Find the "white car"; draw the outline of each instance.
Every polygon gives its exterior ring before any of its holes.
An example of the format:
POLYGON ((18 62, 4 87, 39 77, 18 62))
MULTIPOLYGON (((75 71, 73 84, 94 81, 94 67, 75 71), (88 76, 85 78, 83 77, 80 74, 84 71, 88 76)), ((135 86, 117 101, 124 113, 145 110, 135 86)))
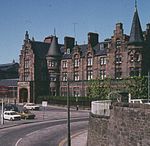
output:
POLYGON ((3 113, 4 119, 13 121, 14 120, 21 120, 21 116, 14 111, 4 111, 4 115, 3 113))
POLYGON ((24 106, 25 109, 32 110, 39 110, 40 106, 36 105, 33 103, 26 103, 24 106))

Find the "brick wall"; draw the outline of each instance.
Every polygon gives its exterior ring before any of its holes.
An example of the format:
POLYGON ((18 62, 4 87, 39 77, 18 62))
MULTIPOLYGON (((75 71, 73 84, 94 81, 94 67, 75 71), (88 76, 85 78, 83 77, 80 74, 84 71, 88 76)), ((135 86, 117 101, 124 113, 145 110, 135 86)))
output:
POLYGON ((91 114, 90 115, 89 127, 88 132, 88 146, 150 146, 150 107, 149 105, 135 104, 116 104, 118 105, 113 105, 113 109, 111 109, 111 113, 110 117, 98 116, 91 114))

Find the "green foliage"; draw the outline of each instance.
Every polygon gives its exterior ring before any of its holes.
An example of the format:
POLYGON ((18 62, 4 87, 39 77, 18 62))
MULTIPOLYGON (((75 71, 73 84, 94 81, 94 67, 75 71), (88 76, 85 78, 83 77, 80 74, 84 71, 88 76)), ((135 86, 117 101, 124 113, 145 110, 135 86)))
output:
POLYGON ((99 91, 100 93, 99 88, 99 80, 91 80, 89 81, 89 85, 88 90, 89 88, 88 96, 94 98, 95 98, 99 96, 99 91))
POLYGON ((89 83, 88 89, 89 89, 88 93, 88 97, 90 98, 101 99, 106 99, 109 97, 107 96, 110 90, 110 80, 108 79, 103 80, 97 79, 95 80, 90 80, 89 83))
POLYGON ((88 88, 89 90, 88 94, 89 98, 104 99, 110 99, 120 98, 119 92, 121 91, 124 92, 124 91, 130 93, 131 93, 132 98, 147 98, 148 90, 148 89, 147 85, 148 81, 147 77, 134 77, 132 78, 128 78, 117 81, 118 80, 107 79, 101 80, 97 79, 95 80, 91 80, 90 79, 88 88), (110 92, 111 94, 112 95, 108 96, 110 92))
POLYGON ((148 80, 146 77, 134 77, 132 78, 126 82, 128 92, 131 93, 132 98, 137 98, 135 99, 140 98, 147 98, 148 88, 147 86, 148 80))

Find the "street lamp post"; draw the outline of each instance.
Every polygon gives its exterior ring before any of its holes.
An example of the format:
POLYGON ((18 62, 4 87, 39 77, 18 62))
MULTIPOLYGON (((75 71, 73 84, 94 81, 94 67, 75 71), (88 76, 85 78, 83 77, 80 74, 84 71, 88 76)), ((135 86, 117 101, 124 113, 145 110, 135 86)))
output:
POLYGON ((70 105, 69 92, 69 78, 67 81, 67 116, 68 114, 67 121, 67 129, 68 127, 67 131, 68 129, 67 134, 68 134, 67 137, 68 142, 68 146, 71 146, 71 142, 70 131, 70 105))
POLYGON ((148 70, 148 102, 149 104, 149 100, 150 90, 150 72, 148 70))
POLYGON ((3 112, 4 106, 4 101, 2 97, 2 103, 1 116, 1 125, 5 124, 4 123, 4 119, 3 114, 4 110, 3 112))

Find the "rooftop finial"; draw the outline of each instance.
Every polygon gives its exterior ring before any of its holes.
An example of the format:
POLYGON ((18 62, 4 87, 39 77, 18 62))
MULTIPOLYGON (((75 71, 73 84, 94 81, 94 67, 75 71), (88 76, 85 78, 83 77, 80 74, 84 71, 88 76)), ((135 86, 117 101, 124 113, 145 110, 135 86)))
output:
POLYGON ((135 11, 137 8, 137 0, 135 0, 135 11))
POLYGON ((27 30, 25 36, 25 40, 28 40, 29 39, 29 35, 27 30))
POLYGON ((56 36, 56 29, 54 27, 54 36, 56 36))

